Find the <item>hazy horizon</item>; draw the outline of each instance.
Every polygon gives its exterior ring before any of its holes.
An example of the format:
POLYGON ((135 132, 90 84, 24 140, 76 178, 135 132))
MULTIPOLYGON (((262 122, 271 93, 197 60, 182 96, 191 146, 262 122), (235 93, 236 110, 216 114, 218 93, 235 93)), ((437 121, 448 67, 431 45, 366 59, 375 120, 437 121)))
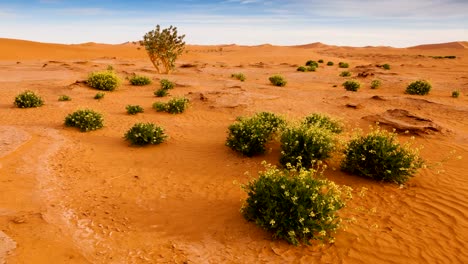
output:
POLYGON ((180 34, 185 34, 187 44, 212 45, 228 44, 251 45, 269 44, 278 45, 298 45, 319 42, 331 45, 350 46, 382 46, 405 47, 431 43, 441 43, 468 40, 468 1, 460 0, 442 0, 429 2, 424 0, 382 2, 349 0, 311 1, 270 0, 266 1, 254 0, 206 0, 202 1, 184 0, 175 2, 140 0, 133 1, 89 0, 82 1, 68 0, 20 0, 13 3, 0 1, 0 37, 52 43, 75 44, 90 42, 117 44, 141 39, 143 35, 159 24, 163 27, 176 26, 180 34))

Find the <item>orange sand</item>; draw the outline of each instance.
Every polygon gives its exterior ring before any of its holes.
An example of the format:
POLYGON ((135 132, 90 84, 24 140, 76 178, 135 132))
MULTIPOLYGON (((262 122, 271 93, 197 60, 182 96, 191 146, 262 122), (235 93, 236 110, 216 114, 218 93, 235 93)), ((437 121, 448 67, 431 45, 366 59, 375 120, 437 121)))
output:
MULTIPOLYGON (((0 39, 0 262, 19 263, 468 263, 468 216, 468 51, 466 42, 421 46, 409 49, 382 47, 357 48, 328 46, 320 43, 294 47, 259 46, 253 47, 227 46, 190 46, 177 65, 191 63, 196 67, 180 68, 171 76, 156 75, 144 52, 132 44, 114 45, 94 44, 62 45, 0 39), (357 191, 354 199, 341 214, 346 217, 355 217, 357 222, 338 232, 335 245, 296 247, 271 239, 270 235, 242 218, 239 209, 245 196, 238 184, 247 182, 246 170, 255 176, 263 159, 276 164, 279 154, 278 146, 274 144, 266 155, 252 158, 243 157, 224 146, 227 127, 240 115, 250 115, 258 111, 271 111, 295 120, 313 112, 322 112, 346 120, 348 133, 353 127, 366 128, 370 123, 361 117, 400 108, 430 119, 447 131, 417 137, 417 143, 425 145, 422 155, 433 168, 423 169, 403 187, 371 181, 332 170, 326 171, 326 176, 340 184, 347 184, 357 191), (90 71, 104 69, 111 64, 122 78, 135 73, 151 76, 155 84, 144 87, 132 87, 127 82, 100 101, 92 99, 97 91, 74 82, 85 79, 90 71), (131 147, 121 137, 135 122, 154 122, 164 127, 171 138, 166 143, 142 148, 131 147), (172 96, 186 95, 191 99, 190 108, 181 115, 158 113, 151 109, 152 102, 167 100, 152 96, 160 78, 168 78, 179 85, 171 92, 172 96), (104 113, 105 128, 84 134, 63 126, 64 116, 83 106, 104 113), (359 79, 365 85, 357 93, 347 92, 340 86, 344 79, 338 76, 342 69, 336 68, 339 61, 349 62, 354 76, 363 71, 373 72, 376 76, 359 79), (27 89, 34 90, 45 99, 46 105, 36 109, 13 108, 14 96, 27 89), (421 78, 431 80, 434 90, 426 97, 404 95, 407 83, 421 78), (295 68, 309 59, 335 61, 333 68, 322 64, 316 73, 298 73, 295 68), (284 74, 289 84, 284 88, 272 87, 267 78, 276 73, 284 74), (126 115, 125 108, 129 104, 140 104, 146 112, 135 116, 126 115), (372 91, 368 86, 373 78, 382 79, 383 87, 372 91), (231 79, 230 74, 242 71, 247 77, 246 83, 231 79), (457 55, 455 60, 436 60, 426 56, 457 55), (453 149, 463 160, 452 158, 437 166, 453 149), (389 63, 393 68, 388 72, 373 65, 389 63), (58 97, 64 94, 71 96, 71 102, 58 102, 58 97), (454 89, 461 90, 461 98, 455 99, 450 96, 454 89), (369 189, 363 197, 356 195, 363 187, 369 189), (375 95, 381 96, 387 100, 370 99, 375 95), (346 104, 359 105, 358 109, 348 108, 346 104), (200 93, 209 100, 200 100, 200 93)), ((338 161, 330 161, 331 165, 337 167, 338 161)))

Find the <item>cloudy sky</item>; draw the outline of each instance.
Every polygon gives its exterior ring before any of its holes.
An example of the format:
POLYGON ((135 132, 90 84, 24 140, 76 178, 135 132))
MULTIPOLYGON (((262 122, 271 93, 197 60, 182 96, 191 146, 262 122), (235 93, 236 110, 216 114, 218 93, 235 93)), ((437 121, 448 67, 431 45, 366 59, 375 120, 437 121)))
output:
POLYGON ((227 44, 234 43, 248 45, 268 43, 280 45, 289 45, 322 42, 328 44, 355 46, 378 45, 405 47, 420 44, 468 40, 468 0, 289 0, 165 0, 31 0, 0 0, 0 37, 59 43, 81 43, 85 42, 120 43, 141 39, 144 34, 159 24, 164 27, 171 25, 178 27, 179 32, 186 35, 186 41, 191 44, 227 44))

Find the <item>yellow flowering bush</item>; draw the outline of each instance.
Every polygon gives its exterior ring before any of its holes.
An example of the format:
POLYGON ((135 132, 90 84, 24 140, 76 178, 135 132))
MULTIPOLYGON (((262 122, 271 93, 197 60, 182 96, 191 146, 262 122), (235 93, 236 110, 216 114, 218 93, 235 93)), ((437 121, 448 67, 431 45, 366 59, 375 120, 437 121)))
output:
POLYGON ((103 127, 103 118, 101 114, 89 109, 84 109, 82 110, 78 110, 73 113, 68 115, 65 119, 65 125, 71 127, 75 127, 79 128, 81 132, 86 132, 95 130, 99 129, 103 127))
POLYGON ((142 107, 139 105, 127 105, 126 107, 127 113, 131 115, 135 115, 139 113, 143 113, 144 111, 143 107, 142 107))
POLYGON ((129 79, 129 80, 132 85, 137 86, 142 86, 151 84, 151 79, 145 76, 135 75, 129 79))
POLYGON ((44 103, 43 99, 39 96, 34 93, 33 91, 28 90, 20 94, 15 97, 14 105, 15 105, 19 108, 28 108, 39 107, 43 105, 44 103))
POLYGON ((344 151, 345 157, 341 164, 341 169, 349 173, 378 180, 400 184, 405 182, 416 173, 419 168, 421 168, 424 162, 420 157, 418 148, 415 148, 409 143, 402 144, 398 143, 396 133, 383 130, 376 128, 366 135, 356 134, 353 139, 348 142, 344 151))
POLYGON ((341 121, 337 119, 328 116, 324 114, 317 113, 313 113, 305 117, 303 124, 310 126, 316 126, 328 129, 329 130, 334 133, 341 133, 343 130, 343 125, 341 121))
POLYGON ((262 228, 272 233, 273 238, 283 239, 292 244, 297 245, 302 243, 310 244, 310 240, 319 240, 330 243, 334 242, 333 234, 339 228, 341 220, 336 212, 345 206, 347 200, 351 199, 351 188, 344 186, 339 186, 334 183, 323 178, 322 173, 313 169, 308 170, 302 169, 286 169, 280 170, 273 166, 266 164, 266 170, 259 173, 259 177, 242 186, 248 196, 241 209, 243 216, 249 221, 253 222, 262 228))
POLYGON ((105 70, 107 71, 93 72, 88 76, 87 83, 90 87, 100 90, 111 91, 115 90, 119 85, 120 81, 118 77, 114 72, 110 70, 105 70))
POLYGON ((150 144, 155 144, 153 145, 159 144, 163 142, 167 139, 167 135, 165 134, 164 129, 152 123, 137 123, 125 133, 124 138, 129 141, 134 145, 141 145, 139 146, 150 144))
POLYGON ((413 95, 425 95, 429 94, 429 93, 432 88, 432 86, 428 81, 424 80, 417 80, 419 81, 415 81, 408 85, 405 91, 405 93, 413 95))
POLYGON ((167 112, 173 114, 177 114, 182 113, 187 109, 189 100, 188 99, 184 97, 179 97, 181 98, 174 98, 168 101, 167 103, 157 102, 153 104, 153 108, 158 112, 167 112))

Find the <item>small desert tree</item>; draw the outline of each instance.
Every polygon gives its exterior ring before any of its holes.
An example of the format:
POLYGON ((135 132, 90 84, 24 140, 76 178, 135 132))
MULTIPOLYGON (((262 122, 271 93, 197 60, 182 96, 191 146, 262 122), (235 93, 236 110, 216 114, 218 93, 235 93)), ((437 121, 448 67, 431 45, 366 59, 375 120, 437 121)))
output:
POLYGON ((185 42, 183 40, 185 35, 178 36, 177 28, 172 26, 168 28, 162 30, 158 24, 155 29, 145 34, 142 41, 140 41, 140 45, 145 47, 146 50, 151 61, 159 74, 160 70, 159 66, 162 65, 165 69, 165 73, 170 73, 175 67, 175 62, 178 56, 182 54, 184 50, 185 46, 185 42))

